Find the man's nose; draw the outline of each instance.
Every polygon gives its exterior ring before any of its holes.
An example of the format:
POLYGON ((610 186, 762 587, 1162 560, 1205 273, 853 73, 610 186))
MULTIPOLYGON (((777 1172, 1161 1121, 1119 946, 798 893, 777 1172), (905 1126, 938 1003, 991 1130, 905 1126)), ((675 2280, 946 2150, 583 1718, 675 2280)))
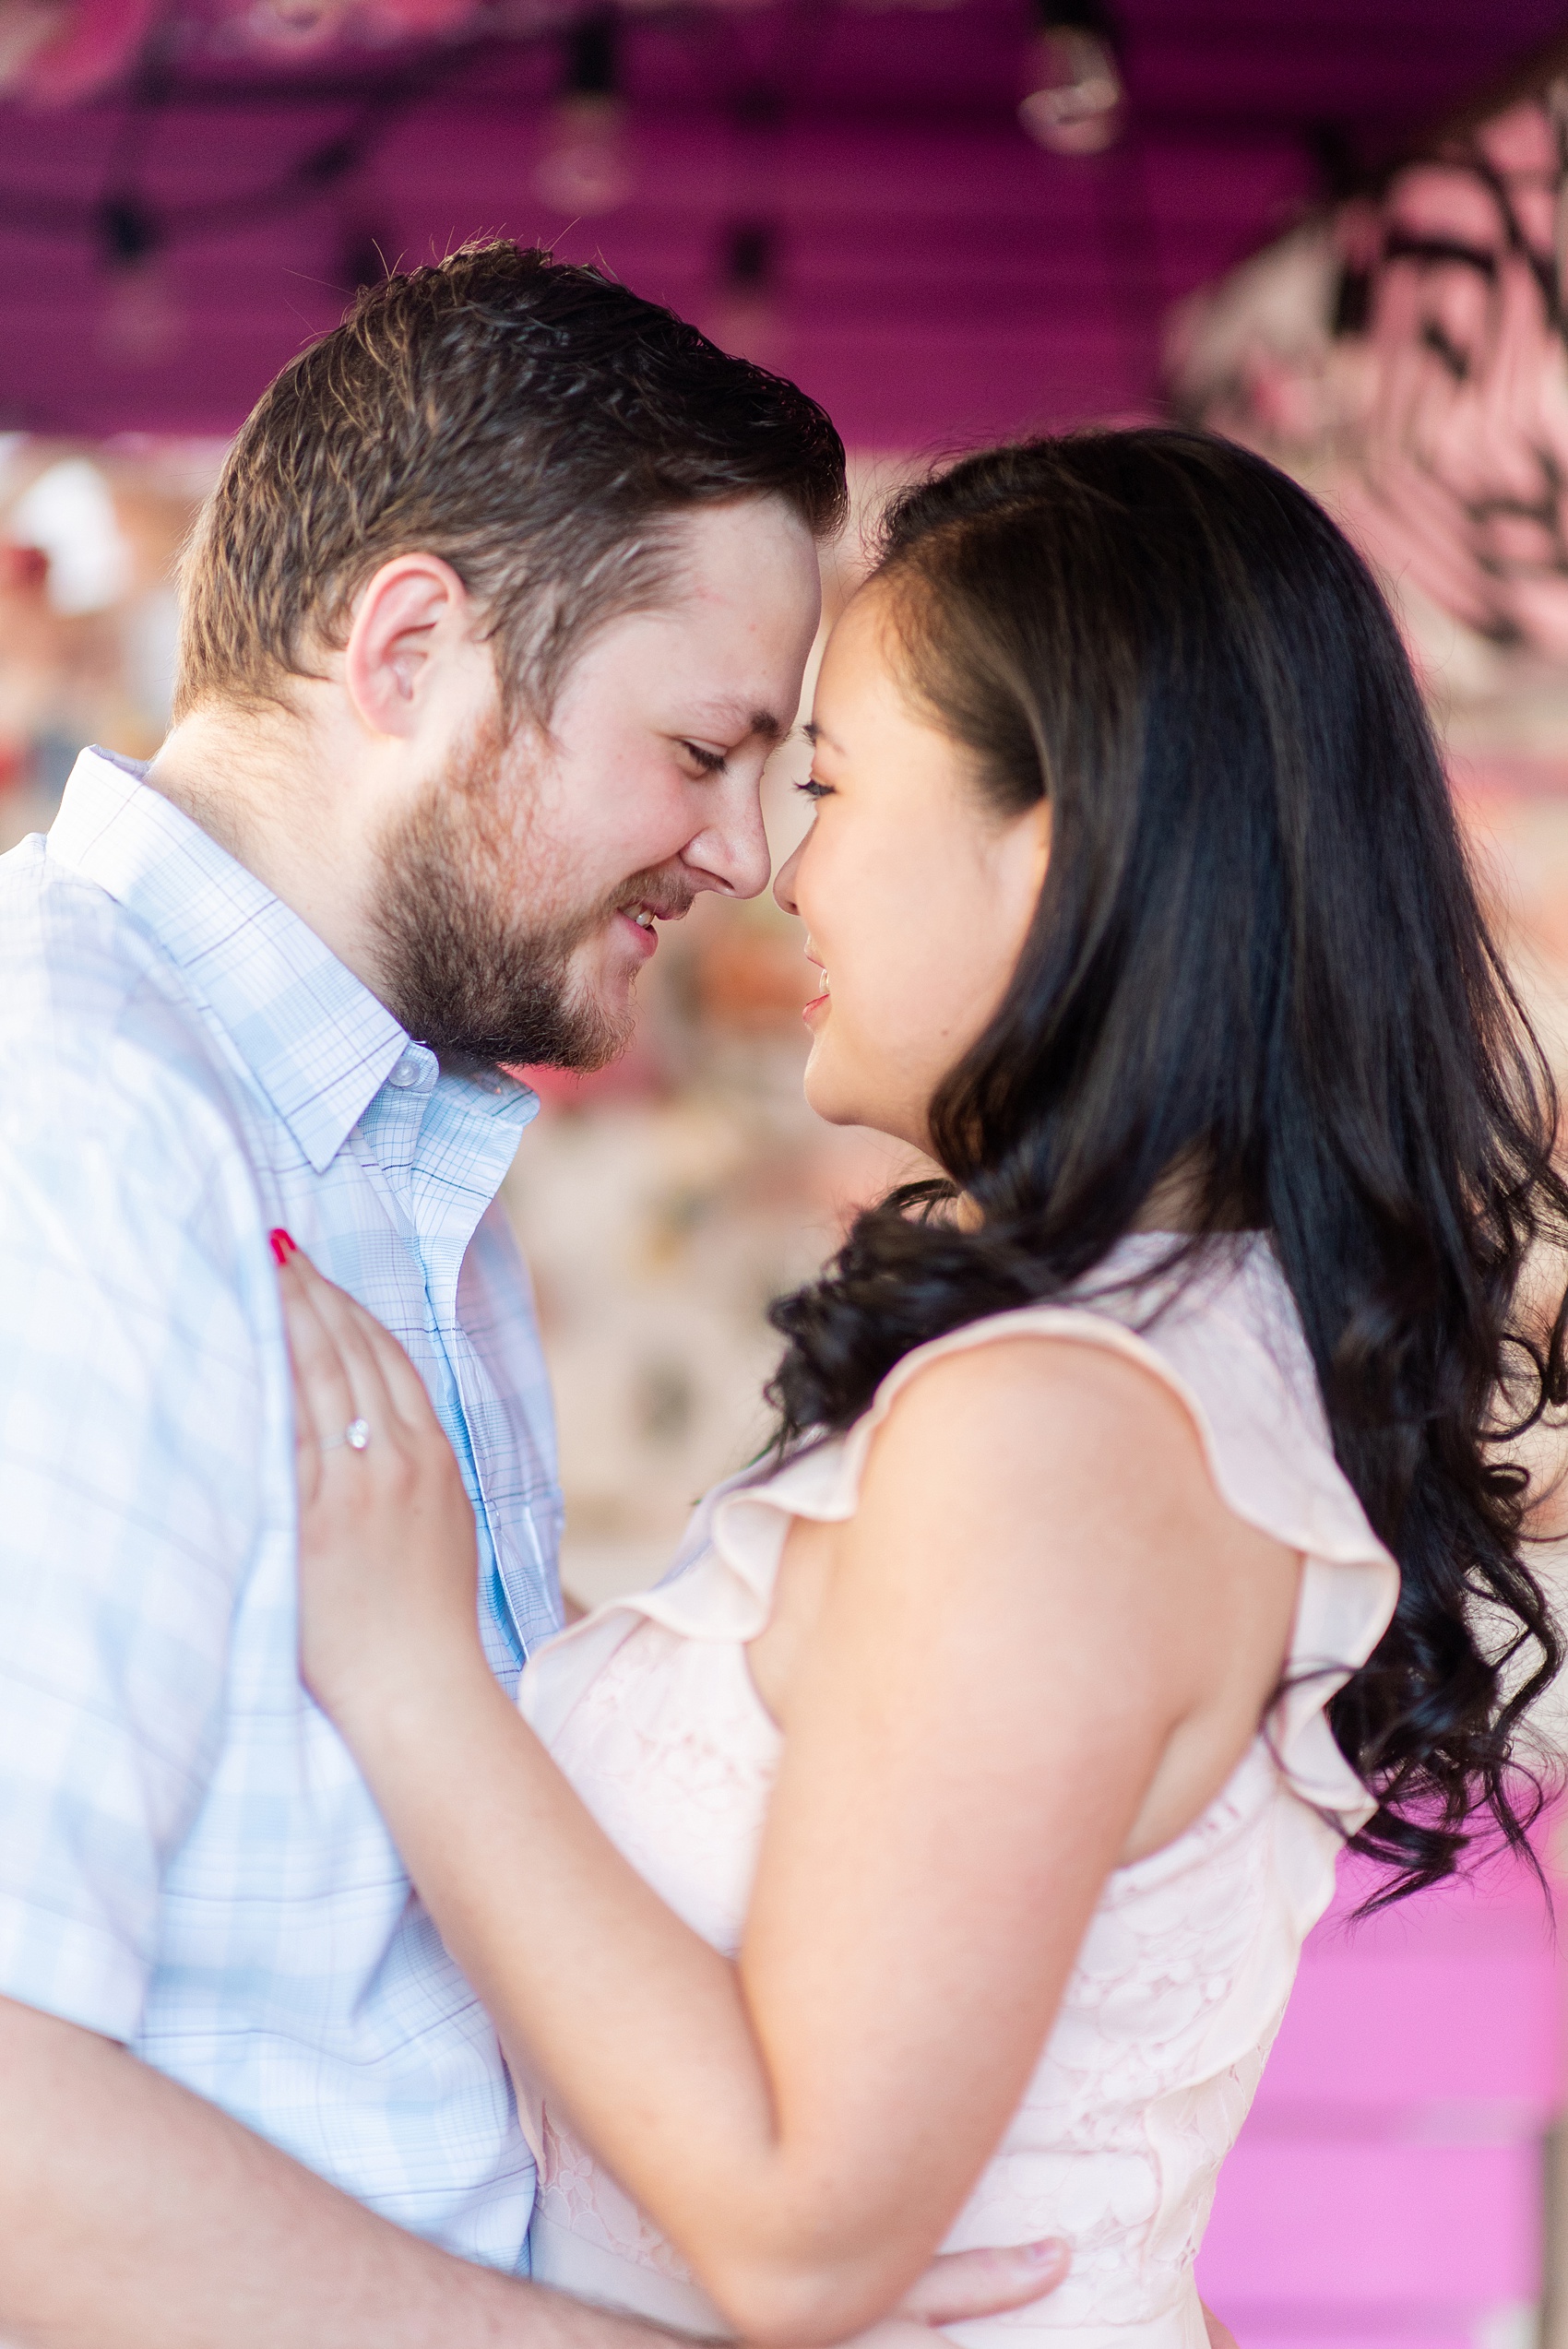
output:
POLYGON ((761 812, 759 782, 742 783, 738 777, 703 830, 688 844, 681 859, 690 874, 707 886, 743 899, 757 896, 766 885, 771 871, 771 859, 761 812))

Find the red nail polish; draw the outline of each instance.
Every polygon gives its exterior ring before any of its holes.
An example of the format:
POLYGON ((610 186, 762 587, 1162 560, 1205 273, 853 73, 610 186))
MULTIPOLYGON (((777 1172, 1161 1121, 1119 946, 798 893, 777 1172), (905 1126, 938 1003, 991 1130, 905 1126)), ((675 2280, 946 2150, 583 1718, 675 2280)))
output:
POLYGON ((299 1252, 296 1244, 288 1231, 282 1228, 275 1228, 268 1231, 268 1238, 275 1262, 280 1266, 286 1264, 291 1255, 299 1252))

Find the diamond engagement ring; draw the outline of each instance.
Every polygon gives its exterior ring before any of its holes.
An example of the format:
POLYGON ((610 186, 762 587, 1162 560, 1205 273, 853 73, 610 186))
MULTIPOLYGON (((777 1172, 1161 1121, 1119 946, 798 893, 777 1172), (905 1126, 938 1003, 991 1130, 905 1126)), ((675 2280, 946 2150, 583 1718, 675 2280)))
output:
POLYGON ((322 1452, 346 1447, 362 1453, 369 1445, 372 1431, 369 1423, 362 1418, 356 1418, 348 1426, 342 1434, 321 1444, 319 1448, 322 1452))

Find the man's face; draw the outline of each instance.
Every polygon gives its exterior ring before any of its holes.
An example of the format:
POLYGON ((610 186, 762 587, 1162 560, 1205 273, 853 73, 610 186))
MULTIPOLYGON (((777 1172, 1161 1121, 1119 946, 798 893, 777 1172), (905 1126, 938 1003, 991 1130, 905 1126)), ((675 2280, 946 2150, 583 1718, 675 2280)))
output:
POLYGON ((657 946, 657 921, 680 918, 703 890, 750 897, 766 886, 769 866, 758 801, 761 766, 794 717, 821 603, 816 550, 806 528, 778 500, 754 498, 695 512, 680 522, 675 580, 665 609, 618 620, 591 640, 560 690, 546 741, 526 725, 506 740, 493 709, 478 711, 463 753, 383 837, 376 908, 386 1001, 410 1033, 443 1051, 486 1062, 599 1067, 625 1046, 634 1021, 634 980, 657 946))

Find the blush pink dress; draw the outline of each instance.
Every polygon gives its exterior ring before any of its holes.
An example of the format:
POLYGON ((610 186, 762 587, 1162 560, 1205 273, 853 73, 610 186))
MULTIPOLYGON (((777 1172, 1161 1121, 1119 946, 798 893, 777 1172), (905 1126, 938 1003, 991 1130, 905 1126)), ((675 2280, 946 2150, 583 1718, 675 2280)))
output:
MULTIPOLYGON (((1114 1352, 1145 1365, 1190 1411, 1218 1492, 1236 1515, 1301 1553, 1304 1562, 1285 1692, 1222 1789, 1191 1827, 1163 1849, 1110 1875, 1025 2099, 953 2226, 946 2248, 1016 2243, 1056 2233, 1073 2245, 1066 2284, 1030 2308, 948 2329, 966 2348, 1206 2349, 1193 2269, 1220 2166, 1245 2115, 1290 1991, 1302 1939, 1330 1901, 1337 1850, 1372 1807, 1333 1740, 1324 1705, 1381 1637, 1397 1598, 1397 1573, 1335 1460, 1294 1304, 1265 1240, 1218 1243, 1200 1276, 1150 1320, 1168 1242, 1153 1235, 1123 1242, 1114 1269, 1146 1276, 1137 1292, 1004 1313, 965 1327, 905 1357, 849 1434, 720 1488, 699 1508, 672 1572, 655 1591, 600 1608, 530 1660, 519 1691, 522 1709, 612 1841, 687 1924, 727 1954, 738 1952, 781 1738, 751 1683, 745 1646, 767 1623, 778 1560, 790 1520, 850 1518, 870 1442, 896 1396, 938 1358, 1027 1333, 1114 1352)), ((531 2243, 534 2275, 580 2297, 704 2334, 726 2330, 689 2268, 526 2081, 519 2087, 540 2171, 531 2243)), ((958 2046, 932 2050, 932 2061, 962 2062, 958 2046)))

